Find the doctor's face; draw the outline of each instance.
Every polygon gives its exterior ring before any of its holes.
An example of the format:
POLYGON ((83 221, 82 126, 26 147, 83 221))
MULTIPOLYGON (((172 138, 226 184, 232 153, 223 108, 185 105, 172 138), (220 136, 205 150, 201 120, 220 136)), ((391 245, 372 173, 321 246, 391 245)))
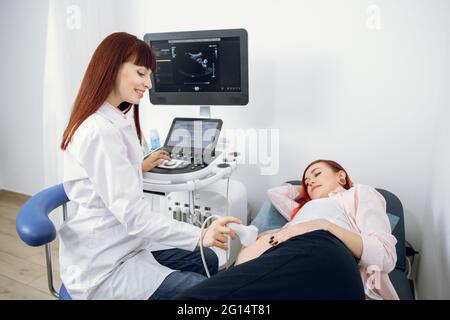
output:
POLYGON ((346 176, 345 172, 341 170, 337 172, 333 170, 334 169, 322 161, 311 166, 307 171, 305 175, 305 184, 307 188, 307 191, 311 199, 316 199, 328 197, 328 194, 336 189, 340 185, 345 184, 345 180, 346 176))
POLYGON ((123 63, 118 72, 114 90, 117 96, 121 101, 125 101, 134 104, 138 104, 143 97, 146 90, 150 90, 152 87, 150 79, 151 70, 143 66, 138 66, 131 62, 123 63))

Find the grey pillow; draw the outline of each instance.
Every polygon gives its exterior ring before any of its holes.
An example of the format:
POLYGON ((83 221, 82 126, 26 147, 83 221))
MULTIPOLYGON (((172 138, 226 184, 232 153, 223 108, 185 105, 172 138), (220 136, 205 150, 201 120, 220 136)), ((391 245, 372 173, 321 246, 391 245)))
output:
POLYGON ((391 228, 391 232, 393 232, 398 223, 400 219, 399 217, 393 214, 389 213, 387 213, 389 220, 391 228))

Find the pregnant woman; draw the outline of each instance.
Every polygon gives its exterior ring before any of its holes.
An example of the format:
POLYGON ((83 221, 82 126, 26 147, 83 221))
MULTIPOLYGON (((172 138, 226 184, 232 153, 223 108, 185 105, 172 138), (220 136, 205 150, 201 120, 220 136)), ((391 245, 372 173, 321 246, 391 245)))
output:
POLYGON ((395 239, 391 232, 384 198, 374 188, 360 184, 353 185, 346 171, 336 162, 329 160, 317 160, 307 166, 303 174, 301 187, 286 185, 269 190, 268 194, 273 204, 281 214, 290 220, 282 229, 262 234, 255 243, 241 251, 236 262, 236 266, 209 279, 177 296, 178 299, 367 299, 399 299, 387 275, 394 267, 396 262, 395 239))

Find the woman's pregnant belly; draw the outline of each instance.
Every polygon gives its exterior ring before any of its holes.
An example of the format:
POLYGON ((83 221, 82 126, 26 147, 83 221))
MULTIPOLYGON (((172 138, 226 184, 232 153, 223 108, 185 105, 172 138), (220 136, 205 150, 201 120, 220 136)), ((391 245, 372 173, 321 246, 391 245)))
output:
POLYGON ((244 248, 240 251, 236 260, 235 265, 238 265, 243 263, 254 259, 258 257, 263 253, 272 247, 272 246, 269 242, 270 238, 273 233, 268 233, 270 234, 265 234, 259 237, 259 239, 249 246, 244 248))

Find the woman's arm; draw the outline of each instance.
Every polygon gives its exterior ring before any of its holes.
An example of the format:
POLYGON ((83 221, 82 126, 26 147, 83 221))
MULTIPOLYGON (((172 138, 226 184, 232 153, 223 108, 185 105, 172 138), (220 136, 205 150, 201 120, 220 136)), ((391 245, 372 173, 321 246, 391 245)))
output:
POLYGON ((357 233, 343 228, 338 225, 331 222, 325 219, 324 218, 324 222, 325 227, 324 229, 332 234, 342 241, 353 254, 356 258, 360 259, 362 254, 363 248, 363 244, 361 236, 357 233))
POLYGON ((361 236, 355 232, 347 230, 333 223, 326 219, 316 219, 311 221, 302 222, 290 225, 273 235, 272 245, 276 245, 289 239, 295 236, 318 230, 324 230, 329 232, 335 236, 340 240, 348 247, 355 257, 359 259, 361 257, 363 245, 361 236))
POLYGON ((360 259, 362 254, 363 244, 361 236, 355 232, 347 230, 333 223, 326 219, 317 219, 290 225, 280 231, 270 234, 264 234, 253 244, 241 250, 236 261, 236 265, 253 259, 258 257, 271 247, 287 240, 295 236, 318 230, 324 230, 329 232, 335 236, 345 244, 356 258, 360 259))
POLYGON ((163 163, 164 160, 170 160, 170 158, 167 152, 162 150, 160 150, 153 153, 145 159, 143 161, 141 166, 143 172, 147 172, 151 170, 162 163, 163 163))
POLYGON ((143 195, 141 179, 134 173, 137 168, 130 161, 127 147, 123 140, 122 132, 115 128, 103 128, 99 126, 92 120, 86 120, 77 130, 67 150, 73 155, 87 174, 95 192, 101 199, 105 206, 125 228, 129 235, 168 246, 192 251, 196 246, 200 237, 200 228, 173 219, 151 209, 151 202, 143 195))
POLYGON ((394 269, 397 258, 395 245, 397 240, 392 234, 388 217, 386 213, 386 203, 384 197, 372 187, 359 184, 355 190, 356 214, 356 223, 361 235, 363 245, 361 257, 359 264, 364 267, 375 267, 380 271, 388 273, 394 269))
POLYGON ((268 190, 267 194, 273 205, 280 213, 284 217, 289 221, 291 214, 294 209, 298 207, 298 203, 295 200, 302 196, 302 190, 301 186, 294 186, 290 184, 286 185, 273 188, 268 190))

